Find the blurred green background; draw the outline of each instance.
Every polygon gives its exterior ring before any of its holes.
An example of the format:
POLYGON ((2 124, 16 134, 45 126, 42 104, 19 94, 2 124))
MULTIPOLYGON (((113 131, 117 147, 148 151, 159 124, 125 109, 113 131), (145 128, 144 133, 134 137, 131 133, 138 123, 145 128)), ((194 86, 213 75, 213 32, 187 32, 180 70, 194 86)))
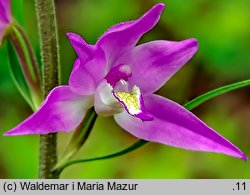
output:
MULTIPOLYGON (((196 56, 165 85, 158 93, 183 104, 195 97, 219 86, 250 78, 250 0, 220 0, 216 1, 206 0, 163 0, 167 7, 155 28, 148 33, 141 39, 140 43, 156 39, 173 40, 180 40, 193 37, 198 39, 200 48, 196 56)), ((250 178, 250 163, 221 154, 194 152, 153 143, 149 144, 132 153, 113 159, 74 165, 68 168, 62 173, 61 178, 250 178)), ((66 31, 81 34, 88 43, 94 44, 100 35, 110 26, 119 22, 136 19, 158 2, 153 0, 57 0, 56 5, 59 33, 61 61, 61 83, 66 84, 76 55, 65 35, 66 31)), ((250 157, 250 95, 249 86, 216 98, 202 105, 193 111, 196 115, 236 145, 250 157)), ((36 178, 38 167, 38 136, 0 137, 0 178, 36 178)), ((10 73, 5 47, 1 47, 0 52, 0 131, 1 135, 29 116, 32 112, 13 84, 10 73)), ((86 158, 110 153, 120 150, 138 140, 120 128, 114 121, 112 117, 106 118, 98 118, 87 144, 77 153, 76 158, 86 158)), ((16 16, 19 22, 26 30, 39 57, 39 47, 36 17, 33 0, 24 1, 23 7, 15 3, 19 0, 14 0, 13 7, 16 16)), ((70 133, 59 133, 58 148, 60 158, 67 141, 70 137, 70 133)))

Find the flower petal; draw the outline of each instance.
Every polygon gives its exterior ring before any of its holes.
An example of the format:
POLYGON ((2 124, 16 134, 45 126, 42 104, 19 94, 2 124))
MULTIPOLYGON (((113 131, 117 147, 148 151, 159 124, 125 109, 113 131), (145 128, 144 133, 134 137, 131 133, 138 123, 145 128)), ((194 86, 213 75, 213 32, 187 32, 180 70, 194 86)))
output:
POLYGON ((105 77, 105 78, 109 84, 113 87, 115 87, 117 83, 121 80, 127 81, 129 77, 133 76, 131 71, 130 66, 122 64, 120 64, 116 66, 111 69, 110 70, 106 76, 105 77))
POLYGON ((1 46, 4 34, 7 27, 9 25, 11 21, 11 15, 10 4, 10 0, 0 0, 0 46, 1 46))
POLYGON ((164 8, 164 4, 159 3, 152 8, 145 14, 140 18, 139 19, 134 21, 126 22, 116 25, 112 27, 102 35, 100 39, 97 41, 97 45, 99 45, 103 50, 105 54, 107 61, 108 67, 109 69, 112 65, 116 65, 117 64, 113 64, 118 57, 130 49, 132 49, 136 44, 142 35, 154 27, 156 23, 157 23, 164 8))
POLYGON ((182 148, 190 150, 205 151, 220 153, 224 153, 225 154, 246 160, 247 158, 239 149, 227 140, 205 124, 190 112, 185 109, 181 106, 176 103, 157 95, 150 95, 144 98, 146 110, 154 117, 154 121, 147 121, 143 122, 139 119, 133 117, 125 112, 115 115, 115 119, 118 124, 123 128, 132 134, 137 137, 148 141, 157 142, 168 145, 182 148))
POLYGON ((79 58, 75 61, 74 66, 69 79, 69 85, 72 91, 77 94, 82 95, 93 95, 96 89, 96 85, 94 77, 88 72, 84 65, 83 66, 79 59, 79 58))
POLYGON ((93 106, 93 97, 87 96, 81 96, 77 95, 71 91, 69 86, 60 86, 53 89, 48 96, 42 105, 39 110, 34 113, 28 118, 16 127, 4 134, 7 135, 13 135, 36 134, 45 134, 63 131, 63 132, 67 132, 74 129, 82 120, 84 116, 87 109, 93 106))
POLYGON ((93 59, 94 55, 94 50, 93 46, 90 45, 85 42, 80 35, 72 33, 67 33, 67 36, 70 41, 72 46, 76 52, 82 64, 84 64, 90 60, 93 59))
MULTIPOLYGON (((178 42, 166 41, 154 41, 137 46, 132 53, 131 60, 132 58, 131 64, 127 62, 131 67, 132 72, 132 76, 129 81, 131 86, 137 85, 141 87, 142 94, 148 94, 152 93, 156 91, 161 87, 185 64, 189 61, 196 52, 198 48, 197 41, 194 39, 189 39, 182 41, 178 42)), ((119 61, 124 62, 121 58, 119 61)))
POLYGON ((1 0, 0 3, 0 23, 6 23, 4 24, 10 23, 11 19, 10 1, 11 0, 1 0))
POLYGON ((81 95, 89 95, 93 94, 97 86, 103 78, 105 73, 105 69, 106 63, 105 59, 104 54, 100 47, 87 44, 82 38, 81 36, 73 33, 67 33, 67 35, 71 43, 79 58, 77 59, 75 63, 69 80, 69 84, 73 91, 81 95))

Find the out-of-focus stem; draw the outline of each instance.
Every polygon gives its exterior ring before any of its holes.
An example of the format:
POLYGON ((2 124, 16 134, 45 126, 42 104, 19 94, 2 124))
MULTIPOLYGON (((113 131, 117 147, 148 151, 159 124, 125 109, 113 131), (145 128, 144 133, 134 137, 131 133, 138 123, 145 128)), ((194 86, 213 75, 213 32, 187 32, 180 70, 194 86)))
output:
MULTIPOLYGON (((39 29, 42 55, 43 71, 43 83, 44 99, 51 90, 59 84, 59 61, 58 46, 57 29, 55 15, 55 6, 53 0, 35 0, 39 29)), ((40 135, 40 147, 39 178, 58 178, 58 175, 51 171, 57 162, 57 151, 56 146, 57 146, 56 142, 57 136, 55 132, 54 134, 40 135)))

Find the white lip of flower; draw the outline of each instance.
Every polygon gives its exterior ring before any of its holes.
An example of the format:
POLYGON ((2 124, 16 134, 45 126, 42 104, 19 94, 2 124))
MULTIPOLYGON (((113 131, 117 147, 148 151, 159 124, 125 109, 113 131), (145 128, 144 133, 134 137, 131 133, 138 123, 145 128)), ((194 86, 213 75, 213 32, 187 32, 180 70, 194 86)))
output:
POLYGON ((110 87, 112 88, 112 93, 113 95, 128 113, 131 115, 141 119, 143 121, 149 121, 153 120, 153 116, 149 114, 146 112, 145 111, 143 100, 140 89, 138 86, 134 85, 131 91, 128 92, 128 85, 126 81, 121 79, 113 89, 111 85, 110 87))
POLYGON ((124 106, 119 103, 112 93, 113 89, 113 87, 109 84, 106 82, 102 82, 99 87, 101 89, 100 92, 95 95, 95 101, 100 102, 100 104, 95 105, 95 109, 98 115, 103 116, 110 116, 121 112, 124 110, 124 106))
MULTIPOLYGON (((132 89, 131 92, 119 91, 114 91, 113 94, 117 99, 126 109, 131 115, 135 115, 141 113, 141 106, 140 99, 141 95, 139 87, 135 85, 132 89)), ((126 83, 125 81, 121 81, 121 83, 126 83)))
POLYGON ((117 114, 124 111, 124 109, 131 115, 141 119, 143 121, 148 121, 153 120, 153 117, 145 111, 144 106, 143 98, 139 86, 134 85, 131 91, 127 81, 132 75, 131 69, 129 65, 121 64, 112 68, 106 76, 105 78, 106 82, 104 81, 99 85, 97 91, 99 92, 95 96, 95 102, 97 102, 95 109, 98 114, 102 116, 108 116, 112 115, 117 114))
POLYGON ((103 103, 96 107, 96 112, 101 116, 109 116, 123 112, 125 108, 127 112, 132 115, 136 115, 142 112, 141 109, 141 95, 140 90, 138 86, 134 86, 131 91, 128 91, 128 84, 125 80, 121 79, 116 85, 115 87, 111 86, 108 82, 103 82, 99 87, 101 88, 100 93, 96 94, 96 100, 98 100, 102 102, 103 103))

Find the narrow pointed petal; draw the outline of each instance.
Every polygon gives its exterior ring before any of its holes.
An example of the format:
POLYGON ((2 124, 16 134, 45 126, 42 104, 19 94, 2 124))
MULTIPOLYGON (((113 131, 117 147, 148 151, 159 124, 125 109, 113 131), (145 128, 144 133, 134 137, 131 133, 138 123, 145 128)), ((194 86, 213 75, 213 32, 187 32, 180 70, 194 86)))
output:
POLYGON ((132 86, 137 85, 141 87, 142 94, 150 94, 156 91, 162 87, 177 71, 191 59, 196 52, 198 48, 197 41, 194 39, 189 39, 182 41, 178 42, 166 41, 154 41, 137 46, 132 52, 131 57, 132 61, 127 63, 131 65, 132 72, 132 76, 129 82, 132 86))
POLYGON ((109 67, 117 64, 114 64, 115 60, 127 51, 133 48, 136 44, 142 35, 152 29, 158 21, 162 12, 164 8, 164 4, 159 3, 152 8, 145 14, 140 18, 137 20, 126 22, 116 25, 112 27, 101 36, 97 43, 103 50, 105 54, 107 61, 108 67, 109 67))
POLYGON ((74 66, 69 79, 69 85, 72 91, 77 94, 82 95, 90 95, 94 94, 96 89, 96 85, 94 77, 91 74, 85 67, 78 58, 75 62, 74 65, 74 66))
POLYGON ((235 157, 247 160, 247 157, 235 146, 211 128, 205 124, 190 112, 185 109, 181 106, 176 103, 157 95, 150 95, 144 98, 146 110, 154 117, 154 121, 147 121, 143 122, 139 119, 130 116, 127 112, 123 112, 120 114, 115 115, 115 119, 118 124, 123 128, 138 138, 143 139, 149 141, 156 142, 164 144, 189 150, 204 151, 220 153, 226 154, 235 157))
POLYGON ((71 91, 69 86, 60 86, 53 89, 46 99, 42 105, 39 110, 34 113, 28 118, 16 127, 4 134, 7 135, 13 135, 36 134, 45 134, 57 132, 67 132, 74 129, 82 120, 84 116, 87 109, 93 106, 93 97, 87 96, 81 96, 77 95, 71 91))
POLYGON ((75 62, 69 81, 70 86, 74 92, 83 95, 89 95, 93 94, 96 88, 98 83, 103 79, 105 73, 105 69, 106 63, 103 51, 97 46, 90 45, 85 42, 80 35, 72 33, 67 33, 68 38, 70 41, 72 45, 78 56, 78 58, 75 62))
POLYGON ((76 52, 80 60, 83 65, 87 63, 89 60, 93 59, 94 55, 94 50, 93 46, 90 45, 86 43, 80 35, 72 33, 67 33, 67 36, 70 41, 72 46, 76 52))

